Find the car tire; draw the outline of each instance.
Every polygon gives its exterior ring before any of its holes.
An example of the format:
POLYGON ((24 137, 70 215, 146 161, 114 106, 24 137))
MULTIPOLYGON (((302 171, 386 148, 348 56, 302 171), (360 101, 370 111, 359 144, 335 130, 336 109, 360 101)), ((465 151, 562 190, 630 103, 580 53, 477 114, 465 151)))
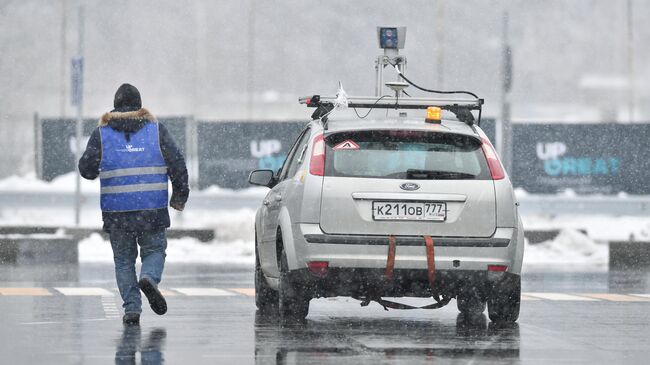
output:
POLYGON ((256 306, 260 314, 264 315, 277 314, 278 308, 278 292, 270 287, 267 282, 262 271, 259 256, 258 249, 256 243, 255 252, 255 298, 256 306))
POLYGON ((515 322, 519 318, 521 295, 521 277, 518 275, 509 275, 493 285, 488 301, 488 312, 490 320, 494 322, 515 322))
POLYGON ((281 260, 279 290, 279 306, 280 318, 283 323, 298 322, 303 321, 306 317, 308 315, 310 298, 305 291, 301 284, 291 280, 291 276, 288 267, 286 253, 282 249, 281 260))
POLYGON ((465 315, 469 316, 473 316, 481 314, 485 311, 486 307, 486 301, 479 296, 474 293, 460 293, 457 297, 457 307, 460 312, 465 315))

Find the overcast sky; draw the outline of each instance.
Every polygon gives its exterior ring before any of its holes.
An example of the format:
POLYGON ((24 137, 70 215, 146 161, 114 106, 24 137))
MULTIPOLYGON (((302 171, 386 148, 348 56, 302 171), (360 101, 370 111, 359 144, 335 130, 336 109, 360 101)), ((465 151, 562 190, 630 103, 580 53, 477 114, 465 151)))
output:
MULTIPOLYGON (((408 75, 415 81, 429 88, 470 89, 486 99, 487 115, 498 116, 500 110, 502 19, 506 9, 511 17, 507 33, 513 50, 514 72, 512 99, 515 119, 540 118, 578 119, 622 118, 629 102, 628 81, 627 1, 598 0, 548 1, 342 1, 157 1, 76 1, 0 0, 0 76, 0 102, 2 135, 15 134, 13 140, 30 139, 33 112, 47 116, 74 115, 70 102, 70 60, 77 52, 77 5, 85 6, 84 54, 85 58, 85 115, 93 118, 111 109, 114 91, 123 82, 133 83, 141 90, 145 106, 157 115, 193 115, 199 119, 303 119, 309 115, 296 101, 300 95, 334 93, 339 80, 350 94, 372 95, 374 86, 374 58, 381 53, 376 40, 376 25, 399 25, 408 26, 405 54, 408 58, 408 75), (26 126, 18 131, 14 125, 26 126)), ((650 28, 641 16, 650 13, 650 2, 633 0, 633 34, 634 98, 639 118, 649 118, 650 28)))

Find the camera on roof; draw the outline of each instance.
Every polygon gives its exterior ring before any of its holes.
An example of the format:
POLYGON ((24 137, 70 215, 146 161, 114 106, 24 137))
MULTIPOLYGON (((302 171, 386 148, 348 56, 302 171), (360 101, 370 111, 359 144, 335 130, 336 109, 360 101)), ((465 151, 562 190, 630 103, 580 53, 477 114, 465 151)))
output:
POLYGON ((385 49, 403 49, 405 44, 406 32, 406 27, 378 27, 377 30, 379 44, 380 48, 385 49))

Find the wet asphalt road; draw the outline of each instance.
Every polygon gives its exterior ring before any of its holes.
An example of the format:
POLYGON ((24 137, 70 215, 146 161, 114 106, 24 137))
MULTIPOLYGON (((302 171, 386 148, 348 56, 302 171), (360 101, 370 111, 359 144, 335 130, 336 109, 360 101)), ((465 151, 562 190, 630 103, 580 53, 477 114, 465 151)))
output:
POLYGON ((650 356, 650 298, 631 295, 650 293, 650 275, 646 272, 611 272, 580 268, 546 270, 541 268, 530 270, 524 276, 523 291, 528 294, 522 304, 521 316, 517 324, 506 326, 494 325, 484 316, 469 320, 459 316, 454 302, 440 310, 385 311, 376 303, 362 309, 356 300, 342 298, 314 300, 306 324, 282 328, 275 319, 256 316, 252 291, 252 271, 250 267, 219 265, 169 265, 161 287, 166 289, 169 312, 161 318, 145 307, 140 327, 125 327, 121 324, 120 299, 116 292, 111 265, 86 264, 78 266, 17 267, 0 265, 0 363, 15 364, 58 363, 65 364, 156 363, 185 364, 333 364, 356 363, 360 364, 521 363, 565 363, 578 364, 647 363, 650 356))

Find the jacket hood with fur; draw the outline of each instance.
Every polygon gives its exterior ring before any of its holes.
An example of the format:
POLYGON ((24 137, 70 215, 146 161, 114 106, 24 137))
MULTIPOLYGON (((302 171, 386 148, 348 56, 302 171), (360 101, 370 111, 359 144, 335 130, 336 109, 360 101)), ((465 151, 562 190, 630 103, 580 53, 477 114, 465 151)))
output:
POLYGON ((104 114, 99 121, 99 127, 109 126, 117 131, 131 133, 138 131, 148 122, 156 123, 157 121, 155 117, 145 108, 142 108, 138 110, 125 112, 113 111, 104 114))

